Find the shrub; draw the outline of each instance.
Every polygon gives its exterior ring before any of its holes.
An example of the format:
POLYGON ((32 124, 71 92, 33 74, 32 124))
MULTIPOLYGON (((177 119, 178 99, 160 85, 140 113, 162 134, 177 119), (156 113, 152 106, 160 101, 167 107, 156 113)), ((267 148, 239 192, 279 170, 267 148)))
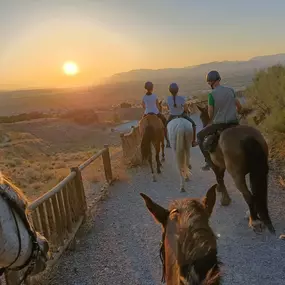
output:
POLYGON ((264 120, 263 124, 269 129, 280 132, 285 132, 285 71, 285 67, 281 65, 276 65, 264 70, 258 72, 253 80, 253 84, 246 90, 245 95, 252 105, 257 108, 259 114, 263 114, 264 120))

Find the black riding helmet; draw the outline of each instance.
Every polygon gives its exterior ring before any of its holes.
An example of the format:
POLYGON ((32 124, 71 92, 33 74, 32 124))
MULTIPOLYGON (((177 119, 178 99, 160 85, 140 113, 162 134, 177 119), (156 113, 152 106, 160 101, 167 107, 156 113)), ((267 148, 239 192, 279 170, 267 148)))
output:
POLYGON ((220 81, 221 79, 221 77, 218 71, 214 70, 213 70, 209 72, 206 77, 206 81, 209 83, 210 83, 212 90, 213 88, 213 86, 216 81, 220 81))
POLYGON ((149 81, 147 81, 144 86, 147 91, 153 90, 153 83, 149 81))

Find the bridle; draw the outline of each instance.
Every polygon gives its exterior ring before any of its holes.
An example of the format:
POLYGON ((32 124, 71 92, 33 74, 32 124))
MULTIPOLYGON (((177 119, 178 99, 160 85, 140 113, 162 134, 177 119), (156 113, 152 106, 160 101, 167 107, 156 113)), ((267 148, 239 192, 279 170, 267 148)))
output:
POLYGON ((4 274, 6 270, 19 271, 23 269, 28 266, 28 268, 24 274, 18 285, 21 285, 31 273, 38 257, 42 251, 39 245, 37 240, 37 236, 36 232, 32 226, 29 222, 27 217, 25 213, 20 208, 8 195, 4 189, 0 186, 0 196, 6 201, 9 206, 15 222, 16 226, 17 234, 19 245, 17 255, 13 262, 12 262, 7 266, 0 269, 0 277, 4 274), (16 217, 16 213, 20 217, 29 234, 32 244, 32 251, 30 256, 24 264, 14 268, 10 268, 15 264, 19 258, 21 253, 22 247, 20 231, 18 222, 16 217))

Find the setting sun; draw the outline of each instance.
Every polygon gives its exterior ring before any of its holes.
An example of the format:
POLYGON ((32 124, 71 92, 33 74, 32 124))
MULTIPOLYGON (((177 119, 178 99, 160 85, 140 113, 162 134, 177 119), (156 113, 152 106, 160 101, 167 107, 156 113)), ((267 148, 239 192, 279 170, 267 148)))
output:
POLYGON ((66 75, 71 76, 76 75, 78 72, 78 67, 76 63, 69 61, 67 62, 65 62, 63 66, 63 70, 66 75))

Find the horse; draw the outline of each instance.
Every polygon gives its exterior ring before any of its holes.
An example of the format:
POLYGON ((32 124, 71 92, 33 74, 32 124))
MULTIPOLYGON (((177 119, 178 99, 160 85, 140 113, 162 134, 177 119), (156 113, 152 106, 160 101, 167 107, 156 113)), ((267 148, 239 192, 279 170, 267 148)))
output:
POLYGON ((143 161, 148 160, 150 166, 153 179, 154 183, 156 180, 155 175, 153 170, 152 157, 152 144, 155 149, 155 155, 157 167, 157 173, 160 174, 161 172, 160 167, 162 166, 159 155, 160 153, 160 146, 162 149, 162 161, 166 160, 165 159, 164 146, 164 130, 165 128, 161 119, 155 114, 148 114, 142 118, 139 122, 139 130, 142 138, 141 143, 141 155, 143 161))
POLYGON ((40 234, 34 230, 27 216, 27 210, 28 202, 21 190, 11 183, 8 179, 1 175, 0 176, 0 245, 0 276, 6 271, 18 271, 27 268, 19 284, 21 284, 26 280, 29 275, 33 276, 45 270, 49 256, 49 245, 46 239, 40 234))
POLYGON ((163 268, 162 281, 169 285, 195 285, 219 285, 221 281, 220 262, 217 257, 217 244, 216 237, 209 224, 209 219, 212 213, 216 199, 216 184, 207 191, 206 195, 202 200, 190 198, 187 198, 173 201, 168 210, 157 204, 146 195, 140 192, 147 208, 156 221, 162 225, 162 238, 160 252, 160 256, 163 268))
POLYGON ((170 144, 173 151, 173 153, 176 157, 176 162, 180 176, 180 192, 185 192, 185 178, 188 182, 190 175, 190 171, 191 167, 190 160, 190 148, 192 144, 193 134, 192 126, 190 122, 183 118, 173 118, 168 124, 167 129, 169 136, 170 140, 170 144))
MULTIPOLYGON (((224 175, 226 169, 229 172, 236 186, 241 193, 249 208, 250 215, 249 218, 249 226, 256 232, 262 232, 265 225, 272 234, 275 234, 275 230, 272 224, 268 211, 268 174, 269 170, 268 161, 268 146, 260 131, 248 125, 239 125, 225 129, 221 133, 220 131, 205 138, 204 145, 205 149, 209 151, 211 159, 213 163, 212 168, 215 174, 218 185, 216 190, 222 193, 220 205, 227 206, 232 202, 224 183, 224 175), (249 173, 251 193, 247 186, 245 176, 249 173)), ((204 128, 209 122, 208 108, 197 106, 200 112, 200 118, 204 128)))
MULTIPOLYGON (((161 115, 164 126, 165 126, 166 126, 167 122, 167 118, 166 120, 164 113, 163 115, 163 107, 162 105, 163 101, 161 101, 163 100, 159 101, 159 108, 158 108, 161 115)), ((165 139, 167 143, 166 146, 168 149, 170 146, 170 144, 167 131, 167 128, 165 127, 165 139)))

